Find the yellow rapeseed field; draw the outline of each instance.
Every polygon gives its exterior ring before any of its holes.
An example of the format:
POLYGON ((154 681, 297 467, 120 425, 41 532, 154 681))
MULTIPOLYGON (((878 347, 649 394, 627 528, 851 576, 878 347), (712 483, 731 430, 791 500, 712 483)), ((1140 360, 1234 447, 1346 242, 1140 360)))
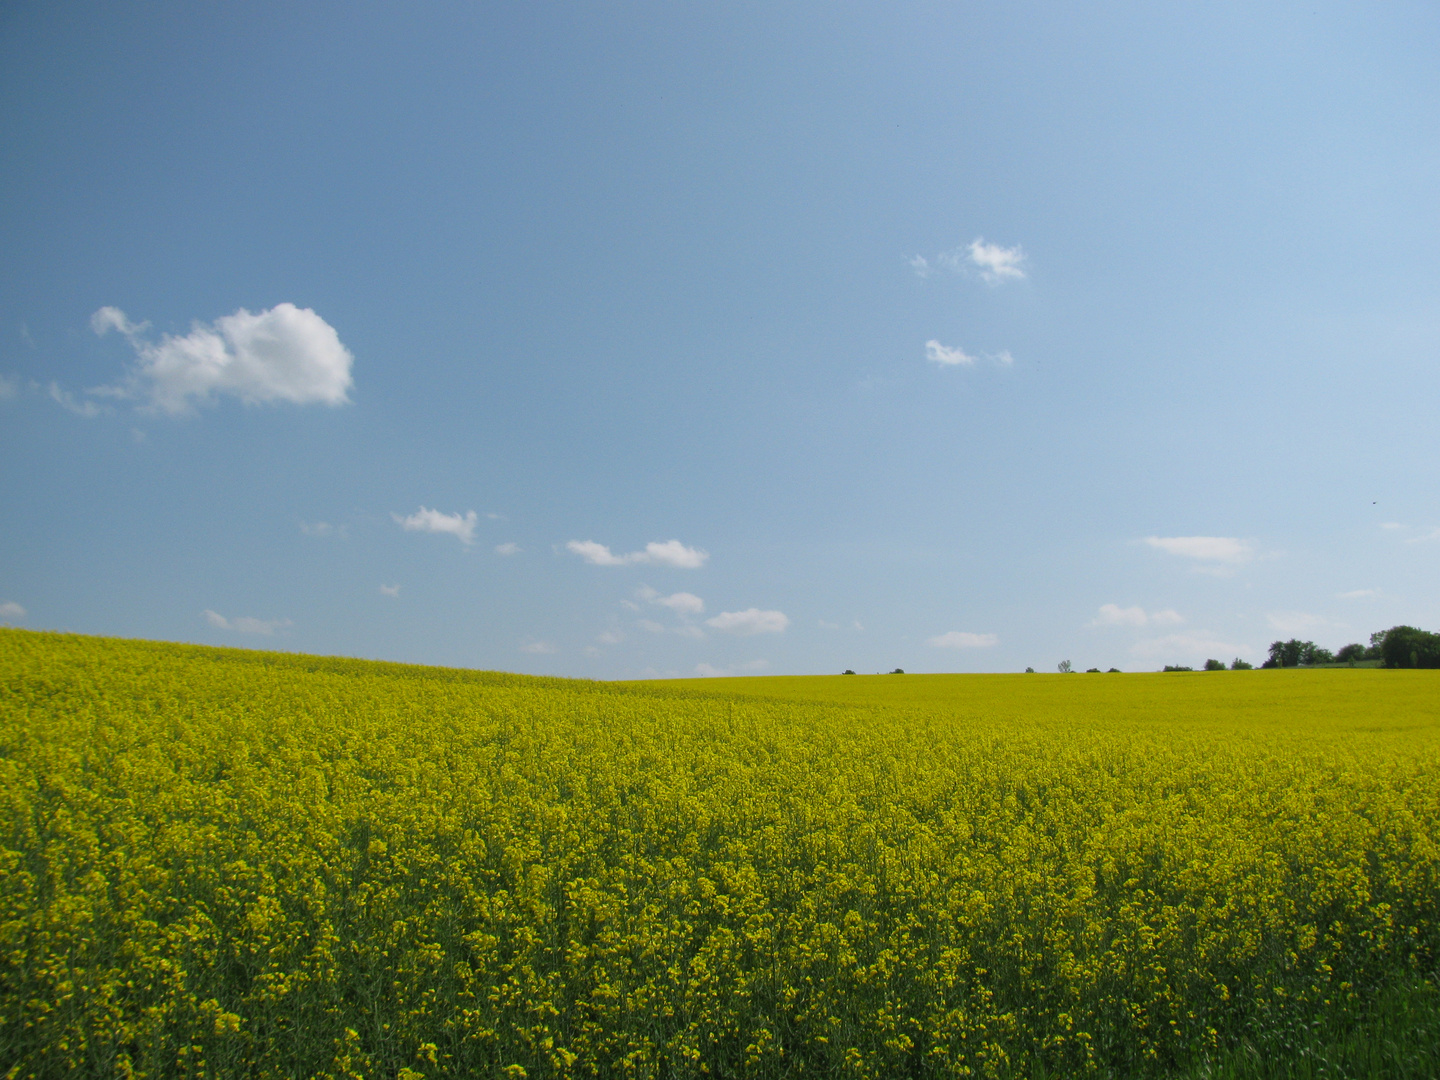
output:
POLYGON ((0 630, 0 1076, 427 1077, 874 1077, 1156 1074, 1239 1041, 1276 1038, 1394 981, 1433 974, 1440 944, 1440 672, 1349 670, 1130 675, 888 676, 619 685, 0 630))

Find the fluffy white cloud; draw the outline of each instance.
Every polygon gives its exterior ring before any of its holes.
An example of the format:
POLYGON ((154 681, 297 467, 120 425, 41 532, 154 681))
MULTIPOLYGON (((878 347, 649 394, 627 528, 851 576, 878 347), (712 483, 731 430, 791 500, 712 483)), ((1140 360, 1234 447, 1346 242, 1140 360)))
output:
POLYGON ((1152 536, 1145 538, 1145 543, 1162 551, 1200 561, 1236 565, 1253 558, 1254 550, 1250 543, 1236 538, 1202 536, 1180 537, 1162 537, 1152 536))
POLYGON ((529 654, 553 654, 558 652, 558 648, 552 644, 542 641, 533 641, 520 645, 520 651, 529 654))
POLYGON ((1255 652, 1247 645, 1224 642, 1203 631, 1192 635, 1174 634, 1138 642, 1129 651, 1137 657, 1159 659, 1168 662, 1186 661, 1196 663, 1211 658, 1223 660, 1226 656, 1252 656, 1255 652))
POLYGON ((477 521, 477 513, 472 510, 462 516, 460 513, 446 514, 437 510, 427 509, 422 505, 418 512, 406 517, 393 513, 391 517, 407 531, 417 531, 455 535, 464 545, 472 545, 477 521))
POLYGON ((119 308, 101 307, 91 318, 92 329, 100 336, 114 329, 127 337, 136 353, 138 365, 128 386, 108 388, 118 396, 147 398, 151 407, 170 414, 190 412, 196 403, 209 403, 220 395, 232 395, 248 405, 284 401, 297 404, 318 403, 336 406, 348 403, 353 357, 340 341, 334 328, 312 310, 285 303, 254 313, 242 308, 209 324, 196 321, 188 335, 163 335, 158 343, 141 337, 149 323, 132 323, 119 308))
POLYGON ((945 346, 937 340, 932 339, 926 342, 926 356, 928 360, 945 366, 970 365, 975 362, 975 357, 965 353, 963 348, 957 347, 953 348, 945 346))
POLYGON ((207 608, 202 614, 211 626, 219 629, 230 630, 242 633, 270 636, 278 629, 284 629, 293 625, 290 619, 264 620, 248 616, 229 618, 207 608))
POLYGON ((380 593, 386 596, 393 597, 399 597, 401 590, 400 584, 390 585, 380 584, 379 589, 380 593))
POLYGON ((1027 276, 1021 267, 1026 257, 1020 246, 1010 247, 986 243, 983 238, 977 237, 967 248, 970 263, 980 269, 982 278, 993 285, 1008 280, 1022 280, 1027 276))
POLYGON ((927 639, 927 645, 938 648, 952 648, 957 649, 990 647, 998 644, 998 637, 994 634, 988 633, 980 634, 968 632, 951 631, 944 634, 927 639))
POLYGON ((1138 606, 1122 608, 1115 604, 1105 604, 1100 607, 1097 616, 1091 624, 1097 626, 1130 626, 1141 627, 1149 625, 1176 625, 1184 622, 1184 618, 1172 609, 1166 609, 1156 612, 1147 613, 1144 609, 1138 606))
POLYGON ((582 557, 589 564, 603 566, 617 566, 642 564, 665 565, 680 568, 700 568, 708 559, 708 553, 699 549, 688 547, 678 540, 648 543, 644 550, 623 555, 615 555, 607 546, 591 540, 581 541, 572 540, 567 543, 567 550, 582 557))
POLYGON ((789 619, 783 612, 772 610, 766 612, 754 607, 741 612, 724 612, 706 621, 706 625, 723 632, 744 636, 767 633, 781 633, 789 626, 789 619))
POLYGON ((507 542, 497 545, 494 550, 498 554, 504 556, 512 556, 518 553, 522 550, 515 542, 507 542))
POLYGON ((702 599, 688 592, 678 592, 667 596, 661 596, 657 594, 646 597, 651 603, 666 607, 678 613, 685 614, 701 614, 704 610, 704 603, 702 599))
POLYGON ((17 619, 24 618, 27 614, 26 609, 18 603, 13 601, 7 601, 0 604, 0 619, 17 619))

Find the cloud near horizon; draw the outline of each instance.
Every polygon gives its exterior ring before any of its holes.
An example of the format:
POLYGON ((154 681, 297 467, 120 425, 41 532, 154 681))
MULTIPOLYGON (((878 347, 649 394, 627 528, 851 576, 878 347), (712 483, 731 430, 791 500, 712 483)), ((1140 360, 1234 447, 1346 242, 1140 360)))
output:
POLYGON ((1171 608, 1149 613, 1139 606, 1124 608, 1112 603, 1101 606, 1096 617, 1092 622, 1091 626, 1128 626, 1141 627, 1149 625, 1176 625, 1184 622, 1184 618, 1171 608))
POLYGON ((436 510, 428 509, 422 505, 417 513, 404 517, 393 512, 390 517, 406 531, 416 531, 454 535, 465 545, 472 545, 478 519, 476 512, 472 510, 463 515, 458 513, 446 514, 436 510))
POLYGON ((231 395, 248 405, 281 402, 337 406, 350 403, 353 356, 340 341, 336 330, 312 310, 286 302, 255 313, 242 308, 209 324, 195 321, 189 335, 163 335, 158 343, 142 337, 149 323, 132 323, 118 307, 102 307, 91 316, 91 327, 98 336, 118 330, 135 350, 138 366, 125 384, 91 391, 115 398, 147 398, 147 408, 174 415, 193 412, 195 404, 211 404, 218 396, 231 395))
POLYGON ((294 624, 289 619, 263 620, 248 616, 229 618, 207 608, 202 614, 208 623, 215 628, 243 633, 267 636, 273 635, 276 630, 288 628, 294 624))
POLYGON ((986 648, 998 644, 998 638, 995 634, 989 633, 978 634, 970 632, 952 631, 926 639, 926 644, 931 647, 960 649, 971 648, 986 648))
POLYGON ((761 610, 753 607, 740 612, 724 612, 706 621, 706 625, 722 632, 743 636, 783 632, 791 622, 784 613, 777 610, 761 610))
POLYGON ((13 601, 7 601, 0 604, 0 619, 17 619, 24 618, 27 614, 26 609, 18 603, 13 601))
POLYGON ((709 553, 700 549, 688 547, 678 540, 674 539, 664 542, 649 542, 644 550, 616 556, 607 546, 591 540, 580 541, 576 540, 569 541, 566 545, 567 550, 578 555, 588 564, 602 566, 647 565, 661 565, 679 568, 692 569, 702 567, 709 558, 709 553))

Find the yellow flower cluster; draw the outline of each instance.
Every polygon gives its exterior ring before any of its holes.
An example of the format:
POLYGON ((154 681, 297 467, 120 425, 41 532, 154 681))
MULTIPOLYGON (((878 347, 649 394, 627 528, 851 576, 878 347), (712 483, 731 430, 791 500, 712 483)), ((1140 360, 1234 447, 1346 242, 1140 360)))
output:
POLYGON ((1282 1030, 1404 974, 1433 971, 1440 942, 1440 678, 1433 672, 1344 670, 1126 676, 977 676, 738 680, 720 684, 605 684, 0 630, 0 1062, 0 1076, 387 1077, 920 1077, 1153 1072, 1256 1032, 1282 1030))

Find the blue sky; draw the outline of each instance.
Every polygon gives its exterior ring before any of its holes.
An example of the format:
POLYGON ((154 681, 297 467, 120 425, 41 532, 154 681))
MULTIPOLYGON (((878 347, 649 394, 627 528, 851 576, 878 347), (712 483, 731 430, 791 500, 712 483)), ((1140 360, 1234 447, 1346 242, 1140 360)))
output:
POLYGON ((1052 669, 1059 660, 1130 670, 1263 654, 1270 640, 1299 636, 1334 648, 1400 622, 1440 628, 1440 65, 1440 16, 1430 4, 426 5, 108 5, 8 3, 0 16, 0 618, 19 626, 602 678, 708 674, 1052 669))

